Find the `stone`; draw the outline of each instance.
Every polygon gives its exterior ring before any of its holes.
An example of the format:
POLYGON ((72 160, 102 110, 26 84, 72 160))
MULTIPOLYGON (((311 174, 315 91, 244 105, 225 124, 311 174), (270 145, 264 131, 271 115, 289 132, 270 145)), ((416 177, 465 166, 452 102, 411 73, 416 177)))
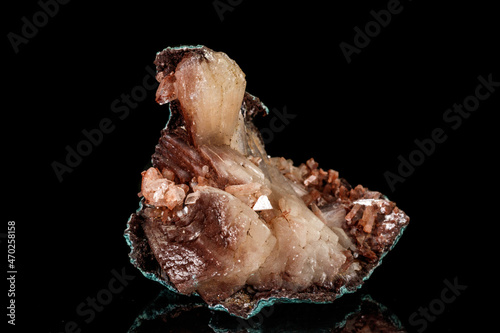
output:
POLYGON ((130 260, 148 277, 163 284, 170 290, 187 295, 199 295, 211 309, 222 310, 243 318, 251 317, 263 308, 276 302, 330 302, 344 294, 358 289, 398 240, 409 221, 408 216, 379 192, 369 190, 359 185, 353 188, 333 170, 323 170, 313 158, 297 166, 289 159, 268 156, 259 132, 252 121, 255 116, 266 116, 268 108, 258 99, 246 92, 245 74, 226 54, 201 46, 164 49, 156 55, 157 78, 160 82, 156 97, 157 103, 169 105, 170 117, 152 157, 152 167, 142 173, 141 206, 129 219, 125 237, 131 249, 130 260))

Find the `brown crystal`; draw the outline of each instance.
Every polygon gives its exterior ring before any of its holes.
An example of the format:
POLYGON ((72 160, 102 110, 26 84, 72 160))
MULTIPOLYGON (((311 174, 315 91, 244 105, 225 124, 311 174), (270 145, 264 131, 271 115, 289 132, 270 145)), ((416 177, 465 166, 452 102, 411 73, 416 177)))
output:
POLYGON ((158 78, 160 82, 156 100, 161 104, 170 102, 171 118, 160 139, 152 159, 153 167, 144 172, 141 190, 144 202, 143 208, 131 217, 127 231, 134 250, 130 256, 144 272, 151 273, 183 294, 198 293, 207 303, 223 305, 232 313, 246 316, 260 299, 284 297, 317 301, 330 301, 346 290, 355 290, 369 274, 409 221, 407 216, 378 192, 370 191, 359 185, 353 188, 333 170, 323 170, 313 158, 296 167, 290 159, 268 157, 259 133, 251 121, 254 116, 264 113, 265 109, 258 99, 245 92, 246 83, 243 72, 226 54, 203 48, 166 50, 157 55, 158 78))

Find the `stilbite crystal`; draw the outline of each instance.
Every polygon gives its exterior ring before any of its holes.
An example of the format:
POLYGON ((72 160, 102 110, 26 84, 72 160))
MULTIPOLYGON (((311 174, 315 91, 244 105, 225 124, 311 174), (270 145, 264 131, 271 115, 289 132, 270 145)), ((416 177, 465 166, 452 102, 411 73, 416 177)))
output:
POLYGON ((333 170, 324 171, 313 158, 297 167, 289 159, 268 157, 259 133, 252 122, 254 116, 266 113, 267 108, 256 98, 245 92, 245 76, 236 63, 223 53, 200 47, 168 48, 158 53, 155 62, 160 83, 156 98, 160 104, 170 103, 171 116, 152 157, 153 167, 144 172, 141 190, 143 198, 141 208, 131 216, 125 235, 132 251, 130 255, 133 263, 146 275, 183 294, 199 294, 213 309, 223 309, 237 316, 248 317, 275 300, 288 301, 329 302, 346 292, 356 290, 380 262, 385 253, 393 246, 410 219, 382 194, 358 186, 353 188, 333 170))

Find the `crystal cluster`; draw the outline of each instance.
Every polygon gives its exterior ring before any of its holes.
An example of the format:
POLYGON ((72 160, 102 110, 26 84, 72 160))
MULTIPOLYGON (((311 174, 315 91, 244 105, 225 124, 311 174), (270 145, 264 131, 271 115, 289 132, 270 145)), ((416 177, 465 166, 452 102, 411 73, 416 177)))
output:
POLYGON ((255 116, 267 114, 267 108, 255 97, 246 92, 245 75, 235 62, 223 53, 199 46, 192 47, 168 48, 158 53, 155 61, 159 86, 156 97, 158 104, 169 103, 170 119, 161 136, 152 159, 153 166, 142 173, 141 208, 130 218, 125 235, 132 251, 130 255, 133 263, 147 276, 182 294, 199 294, 213 309, 222 309, 241 317, 251 316, 274 301, 298 301, 329 302, 346 292, 355 291, 371 273, 385 254, 395 243, 410 219, 381 193, 369 190, 359 185, 353 188, 333 170, 324 170, 312 159, 298 166, 283 157, 268 157, 262 139, 252 120, 255 116))

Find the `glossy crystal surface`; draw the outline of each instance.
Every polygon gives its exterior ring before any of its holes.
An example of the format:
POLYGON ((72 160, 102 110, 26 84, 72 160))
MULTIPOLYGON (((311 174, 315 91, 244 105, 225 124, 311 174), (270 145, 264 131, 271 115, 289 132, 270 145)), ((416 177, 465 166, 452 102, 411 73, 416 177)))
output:
POLYGON ((180 293, 200 295, 211 309, 222 310, 241 317, 249 317, 275 302, 330 302, 343 294, 358 289, 398 240, 409 221, 406 214, 379 192, 368 190, 360 185, 353 187, 334 170, 323 170, 313 158, 299 165, 282 157, 268 157, 259 132, 253 124, 252 118, 266 114, 267 108, 255 97, 246 92, 245 75, 235 62, 223 53, 200 47, 169 48, 157 54, 156 63, 160 84, 156 99, 161 104, 169 103, 171 117, 161 136, 152 159, 153 166, 142 173, 141 208, 130 218, 125 236, 132 250, 130 255, 133 263, 147 276, 180 293))

